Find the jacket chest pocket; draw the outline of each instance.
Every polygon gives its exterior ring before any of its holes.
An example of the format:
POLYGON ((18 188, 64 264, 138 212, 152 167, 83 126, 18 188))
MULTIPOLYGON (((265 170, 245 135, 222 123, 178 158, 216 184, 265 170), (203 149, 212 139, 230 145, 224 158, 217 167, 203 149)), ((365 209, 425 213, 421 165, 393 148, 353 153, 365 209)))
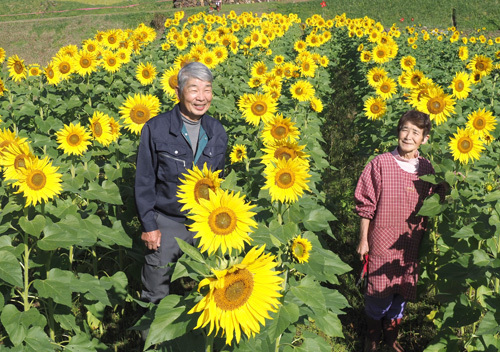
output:
POLYGON ((164 182, 171 182, 178 183, 182 173, 186 172, 187 164, 186 155, 187 157, 187 151, 185 147, 180 145, 171 145, 164 143, 157 143, 156 146, 158 165, 157 177, 164 182))
POLYGON ((221 163, 225 156, 225 148, 221 146, 208 146, 203 150, 202 157, 202 161, 207 163, 210 166, 212 166, 212 170, 216 167, 221 163))

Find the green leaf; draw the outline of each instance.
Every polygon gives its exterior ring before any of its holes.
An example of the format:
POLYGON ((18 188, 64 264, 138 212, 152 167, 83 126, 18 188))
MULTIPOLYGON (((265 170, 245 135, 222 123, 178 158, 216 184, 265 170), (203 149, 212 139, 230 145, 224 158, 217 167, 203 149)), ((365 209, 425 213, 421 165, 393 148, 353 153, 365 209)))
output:
POLYGON ((340 320, 337 315, 330 311, 327 311, 323 314, 317 314, 314 316, 315 322, 317 327, 324 332, 327 336, 332 337, 344 337, 342 330, 342 324, 340 320))
POLYGON ((313 351, 318 352, 332 352, 332 347, 326 340, 321 337, 315 334, 308 331, 303 332, 303 338, 304 338, 303 342, 300 346, 295 348, 294 351, 301 352, 309 352, 313 351))
POLYGON ((476 235, 475 233, 472 225, 467 225, 460 229, 459 231, 452 235, 452 237, 457 238, 468 238, 473 237, 476 235))
POLYGON ((298 286, 291 287, 291 293, 297 298, 302 301, 305 305, 311 307, 314 311, 315 307, 317 309, 324 310, 326 306, 325 298, 320 287, 319 283, 315 281, 309 276, 305 276, 300 282, 298 286))
POLYGON ((273 320, 267 323, 265 328, 271 339, 275 339, 279 337, 290 325, 295 323, 299 318, 300 315, 299 308, 295 303, 291 302, 285 302, 280 308, 277 313, 272 314, 271 316, 273 320))
POLYGON ((161 300, 155 313, 155 317, 150 327, 149 333, 146 340, 144 349, 146 349, 151 345, 171 340, 184 334, 192 329, 188 329, 188 325, 191 323, 193 327, 196 320, 192 317, 188 317, 186 313, 186 307, 178 304, 180 303, 181 297, 176 295, 169 295, 161 300))
POLYGON ((303 223, 307 230, 315 232, 321 231, 330 228, 328 221, 334 221, 338 219, 327 209, 323 207, 319 207, 313 209, 310 211, 305 210, 305 216, 303 220, 303 223))
POLYGON ((36 215, 32 220, 28 220, 27 217, 21 217, 19 220, 19 224, 24 232, 38 238, 46 224, 45 216, 41 215, 36 215))
POLYGON ((79 333, 71 338, 70 342, 64 347, 64 351, 77 352, 101 351, 108 350, 108 347, 97 339, 90 339, 85 333, 79 333))
POLYGON ((113 221, 113 227, 111 228, 103 225, 99 225, 98 228, 97 237, 101 240, 108 245, 117 245, 128 248, 132 248, 132 239, 125 231, 120 220, 113 221))
POLYGON ((105 164, 104 167, 105 174, 107 179, 108 180, 112 182, 117 179, 121 178, 123 173, 123 169, 119 167, 119 164, 117 164, 117 167, 112 166, 114 165, 109 164, 105 164))
POLYGON ((441 213, 447 208, 447 204, 441 204, 440 201, 440 197, 438 194, 434 194, 431 196, 424 200, 424 202, 417 215, 422 216, 435 216, 441 213))
POLYGON ((72 282, 66 278, 55 278, 53 279, 46 279, 44 280, 36 279, 33 281, 33 285, 36 289, 40 297, 53 299, 57 303, 62 304, 70 308, 72 304, 72 282))
POLYGON ((123 204, 118 186, 112 181, 104 180, 102 186, 95 182, 90 182, 88 190, 82 192, 82 197, 94 200, 101 200, 111 204, 121 205, 123 204))
POLYGON ((201 254, 197 249, 181 239, 177 238, 175 238, 180 248, 184 253, 197 262, 205 264, 205 260, 204 260, 202 255, 201 254))
POLYGON ((495 191, 488 193, 485 197, 484 201, 487 202, 494 202, 500 200, 500 190, 495 190, 495 191))
POLYGON ((54 348, 48 335, 44 331, 41 327, 34 327, 29 330, 25 339, 25 344, 24 351, 29 352, 53 352, 54 348))
POLYGON ((73 284, 72 289, 78 292, 86 293, 85 297, 92 301, 97 301, 107 306, 112 306, 107 293, 105 289, 110 287, 110 282, 101 282, 100 280, 89 274, 84 273, 79 275, 79 279, 73 280, 73 284), (108 287, 104 287, 105 284, 108 287))
POLYGON ((24 340, 27 334, 27 329, 22 323, 22 315, 20 311, 13 305, 9 304, 3 308, 0 317, 0 319, 12 343, 16 346, 20 345, 24 340))
POLYGON ((22 271, 18 260, 15 255, 5 250, 0 250, 0 279, 14 286, 23 287, 22 271))

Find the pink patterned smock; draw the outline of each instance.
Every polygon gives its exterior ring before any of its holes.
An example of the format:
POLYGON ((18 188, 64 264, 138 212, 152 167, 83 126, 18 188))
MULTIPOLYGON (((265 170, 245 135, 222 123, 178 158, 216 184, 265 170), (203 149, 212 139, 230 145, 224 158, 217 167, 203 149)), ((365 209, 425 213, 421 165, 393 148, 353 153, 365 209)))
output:
POLYGON ((368 275, 368 285, 366 294, 381 298, 398 293, 408 300, 414 300, 416 296, 416 285, 418 278, 418 255, 420 242, 426 230, 427 218, 416 215, 422 205, 425 198, 435 191, 435 186, 418 178, 423 175, 434 173, 433 167, 427 159, 419 157, 419 164, 417 173, 410 173, 405 171, 399 166, 391 153, 384 153, 374 158, 365 168, 358 182, 355 193, 356 211, 360 217, 371 219, 368 234, 369 252, 368 275))

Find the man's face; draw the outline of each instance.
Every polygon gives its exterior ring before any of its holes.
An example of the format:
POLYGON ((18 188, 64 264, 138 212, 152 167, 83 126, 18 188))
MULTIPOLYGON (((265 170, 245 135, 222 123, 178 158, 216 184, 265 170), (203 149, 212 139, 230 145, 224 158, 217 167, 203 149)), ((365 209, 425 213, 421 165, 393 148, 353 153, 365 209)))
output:
POLYGON ((213 97, 212 90, 212 86, 210 82, 205 81, 195 78, 190 78, 184 87, 182 93, 177 87, 175 91, 180 102, 181 113, 186 117, 192 120, 199 120, 209 109, 213 97))

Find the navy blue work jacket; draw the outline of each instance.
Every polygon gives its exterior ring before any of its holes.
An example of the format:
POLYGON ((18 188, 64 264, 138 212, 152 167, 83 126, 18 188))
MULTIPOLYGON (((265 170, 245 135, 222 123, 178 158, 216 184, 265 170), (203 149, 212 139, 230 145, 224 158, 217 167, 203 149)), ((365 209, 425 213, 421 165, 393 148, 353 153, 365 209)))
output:
POLYGON ((147 121, 142 130, 137 157, 135 185, 135 199, 139 219, 145 232, 153 231, 158 229, 155 217, 155 212, 161 213, 175 221, 182 222, 186 220, 185 214, 180 210, 182 206, 178 201, 177 194, 182 174, 186 174, 188 169, 196 165, 201 169, 205 163, 213 170, 222 170, 221 177, 223 172, 228 139, 224 128, 219 121, 206 114, 202 117, 196 156, 194 156, 181 116, 179 105, 176 105, 173 110, 159 115, 147 121))

